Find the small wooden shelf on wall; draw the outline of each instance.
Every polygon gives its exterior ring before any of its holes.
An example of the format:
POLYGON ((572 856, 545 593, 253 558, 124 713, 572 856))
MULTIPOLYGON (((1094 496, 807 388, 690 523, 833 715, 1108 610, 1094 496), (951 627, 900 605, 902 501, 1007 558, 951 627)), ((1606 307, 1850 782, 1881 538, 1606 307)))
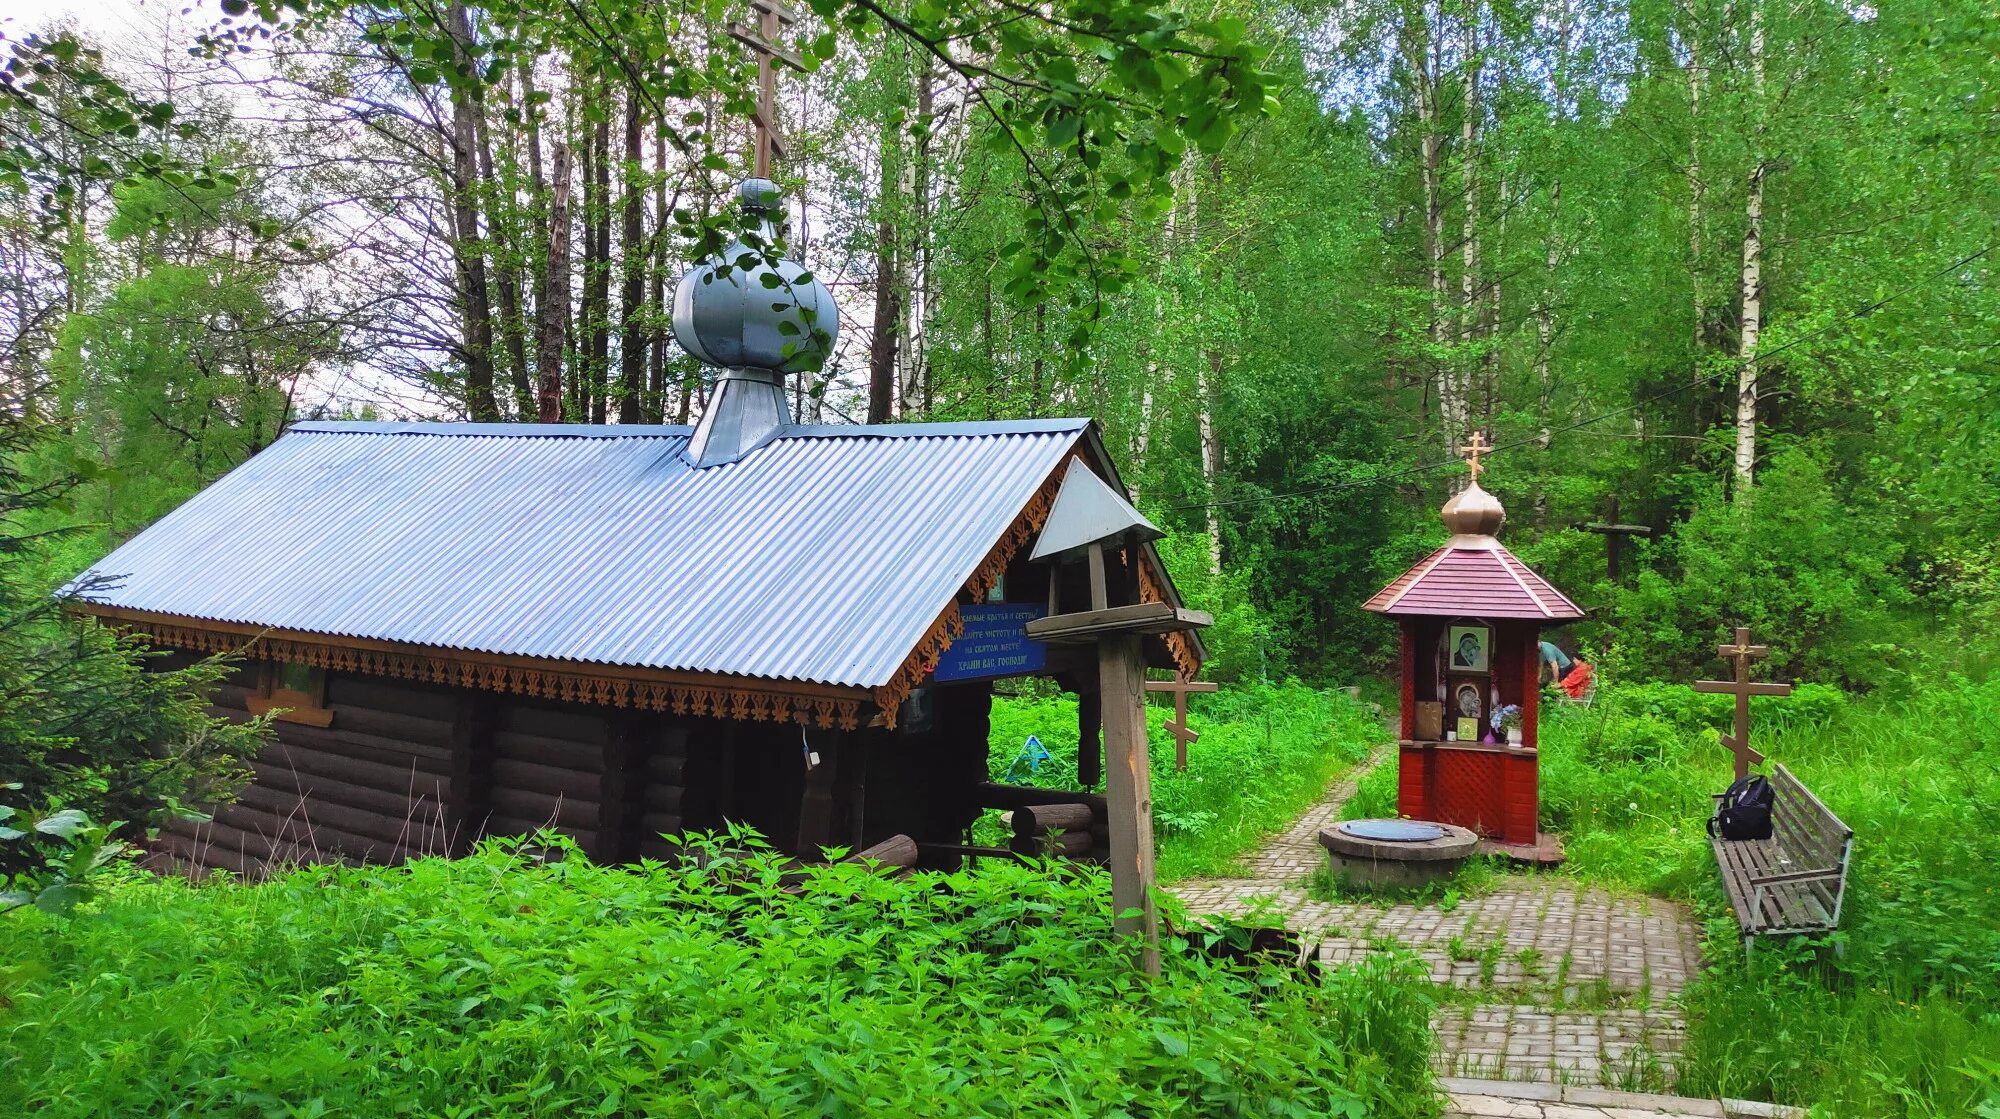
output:
POLYGON ((1536 748, 1502 743, 1486 743, 1474 741, 1442 740, 1421 740, 1405 739, 1400 741, 1400 746, 1406 749, 1434 749, 1509 754, 1533 757, 1537 755, 1536 748))

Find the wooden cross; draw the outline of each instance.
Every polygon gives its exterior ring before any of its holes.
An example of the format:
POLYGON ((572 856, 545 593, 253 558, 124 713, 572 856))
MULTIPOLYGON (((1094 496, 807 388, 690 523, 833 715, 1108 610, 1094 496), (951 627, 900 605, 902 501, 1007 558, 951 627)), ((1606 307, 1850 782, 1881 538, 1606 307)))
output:
POLYGON ((775 68, 771 65, 774 58, 798 72, 805 72, 805 66, 800 58, 778 45, 777 40, 783 28, 796 22, 798 17, 779 0, 751 0, 751 8, 759 17, 758 28, 752 30, 733 22, 728 25, 727 33, 757 54, 759 91, 754 120, 756 133, 754 163, 754 175, 759 178, 770 178, 773 156, 785 155, 778 127, 775 68))
POLYGON ((1790 695, 1794 689, 1788 684, 1752 683, 1749 678, 1750 662, 1768 655, 1768 646, 1750 644, 1750 630, 1746 627, 1738 627, 1735 632, 1735 644, 1718 646, 1720 657, 1734 662, 1734 679, 1730 681, 1697 681, 1694 685, 1696 692, 1730 694, 1736 696, 1733 735, 1722 735, 1722 743, 1733 751, 1735 760, 1735 776, 1739 779, 1748 776, 1752 763, 1761 764, 1766 758, 1749 745, 1749 698, 1754 695, 1781 696, 1790 695))
POLYGON ((1176 739, 1176 771, 1186 772, 1188 760, 1187 747, 1200 739, 1198 734, 1187 725, 1187 698, 1190 693, 1212 693, 1218 691, 1218 684, 1211 682, 1177 681, 1146 681, 1143 688, 1148 692, 1173 693, 1175 709, 1174 717, 1165 724, 1165 729, 1176 739))
POLYGON ((1584 531, 1604 535, 1607 543, 1607 577, 1617 583, 1621 577, 1622 539, 1629 536, 1651 538, 1655 532, 1650 526, 1618 523, 1619 500, 1615 495, 1606 498, 1606 521, 1587 523, 1581 526, 1584 531))
POLYGON ((1480 474, 1484 468, 1480 460, 1481 456, 1490 452, 1494 449, 1485 439, 1483 432, 1475 432, 1467 445, 1460 448, 1461 453, 1468 455, 1467 463, 1473 485, 1477 484, 1480 474))

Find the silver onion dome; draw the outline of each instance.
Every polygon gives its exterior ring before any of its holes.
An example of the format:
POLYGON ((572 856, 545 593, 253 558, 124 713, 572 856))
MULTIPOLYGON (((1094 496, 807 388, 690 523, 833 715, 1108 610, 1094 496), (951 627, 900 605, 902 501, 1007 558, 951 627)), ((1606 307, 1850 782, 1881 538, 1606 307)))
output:
POLYGON ((740 238, 684 275, 675 291, 671 328, 686 351, 705 363, 725 369, 756 369, 789 375, 818 369, 831 352, 839 328, 839 313, 829 289, 816 278, 808 278, 804 266, 790 259, 777 259, 775 269, 765 258, 779 246, 776 224, 782 209, 781 192, 774 182, 753 178, 739 184, 736 197, 756 243, 740 238))

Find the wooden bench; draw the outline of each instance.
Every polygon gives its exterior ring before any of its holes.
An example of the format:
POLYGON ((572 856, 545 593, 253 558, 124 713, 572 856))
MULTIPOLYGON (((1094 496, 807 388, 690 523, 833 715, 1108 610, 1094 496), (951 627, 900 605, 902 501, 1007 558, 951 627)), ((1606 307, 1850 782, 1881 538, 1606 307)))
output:
POLYGON ((1852 848, 1853 832, 1781 764, 1775 764, 1770 780, 1774 792, 1772 837, 1761 840, 1728 840, 1711 836, 1712 847, 1747 950, 1756 936, 1801 934, 1830 931, 1838 926, 1852 848))

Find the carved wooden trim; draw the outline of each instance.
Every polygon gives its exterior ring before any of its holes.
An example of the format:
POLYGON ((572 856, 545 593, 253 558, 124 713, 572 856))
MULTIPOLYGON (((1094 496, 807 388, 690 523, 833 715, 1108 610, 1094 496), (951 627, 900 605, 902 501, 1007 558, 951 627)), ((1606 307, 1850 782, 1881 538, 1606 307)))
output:
MULTIPOLYGON (((1190 631, 1168 631, 1161 635, 1176 666, 1177 674, 1182 681, 1191 681, 1198 675, 1201 665, 1190 631)), ((1167 602, 1163 588, 1154 574, 1151 565, 1141 557, 1138 563, 1141 602, 1167 602)))
POLYGON ((461 651, 188 618, 78 602, 74 607, 122 630, 143 635, 156 644, 210 654, 223 653, 252 659, 295 662, 335 671, 361 673, 548 699, 746 721, 772 721, 850 730, 858 727, 865 690, 798 683, 761 682, 742 677, 607 666, 592 674, 566 662, 461 651))
MULTIPOLYGON (((961 589, 972 602, 982 602, 1024 544, 1033 538, 1045 523, 1069 463, 1081 456, 1081 451, 1073 448, 1052 470, 961 589)), ((955 594, 887 685, 874 689, 874 698, 885 726, 893 730, 901 704, 918 683, 933 672, 944 651, 963 633, 964 623, 960 610, 961 598, 955 594)))

